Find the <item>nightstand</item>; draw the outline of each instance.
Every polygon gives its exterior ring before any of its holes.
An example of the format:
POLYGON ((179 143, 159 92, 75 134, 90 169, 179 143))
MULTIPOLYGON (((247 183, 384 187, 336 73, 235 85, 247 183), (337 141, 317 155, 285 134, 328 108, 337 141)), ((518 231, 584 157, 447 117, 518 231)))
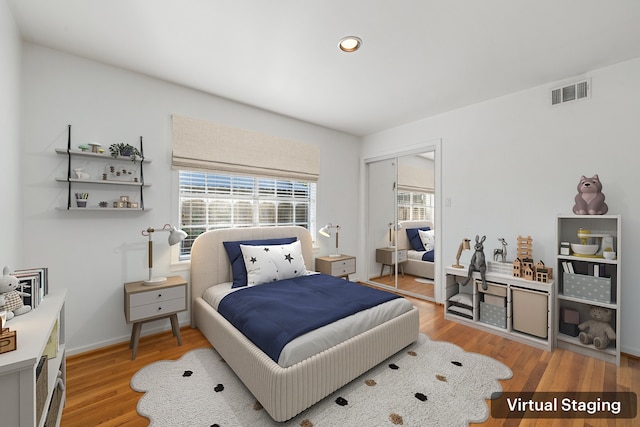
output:
POLYGON ((170 318, 173 335, 177 338, 178 346, 182 344, 177 316, 177 313, 187 310, 187 281, 179 276, 167 277, 167 282, 157 285, 144 285, 144 281, 131 282, 124 285, 124 299, 125 315, 127 323, 133 323, 130 345, 133 361, 136 357, 142 324, 147 322, 164 318, 170 318))
MULTIPOLYGON (((396 263, 396 248, 388 247, 384 248, 380 248, 376 249, 376 262, 382 263, 380 276, 383 276, 384 269, 385 265, 390 267, 390 275, 394 271, 394 267, 396 263)), ((403 263, 408 260, 408 253, 406 249, 397 249, 397 263, 403 276, 404 274, 403 263)))
POLYGON ((337 256, 323 256, 315 259, 315 268, 318 272, 338 277, 345 277, 349 281, 349 274, 355 274, 356 270, 356 259, 354 256, 346 255, 341 255, 337 256))

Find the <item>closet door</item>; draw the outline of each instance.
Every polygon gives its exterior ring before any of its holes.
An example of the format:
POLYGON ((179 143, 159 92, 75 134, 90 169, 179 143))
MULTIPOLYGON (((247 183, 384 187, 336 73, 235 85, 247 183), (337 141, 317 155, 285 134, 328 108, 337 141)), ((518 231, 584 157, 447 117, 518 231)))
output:
POLYGON ((397 221, 397 158, 393 158, 367 163, 368 200, 367 249, 368 280, 374 284, 397 288, 397 256, 395 228, 397 221))

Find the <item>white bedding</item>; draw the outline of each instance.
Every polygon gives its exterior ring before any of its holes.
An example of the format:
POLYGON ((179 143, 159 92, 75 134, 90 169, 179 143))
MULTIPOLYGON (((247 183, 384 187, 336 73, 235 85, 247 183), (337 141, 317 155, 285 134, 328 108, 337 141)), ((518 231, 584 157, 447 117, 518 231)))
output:
POLYGON ((422 261, 422 258, 427 251, 417 251, 412 249, 408 249, 410 250, 407 250, 407 255, 408 259, 422 261))
MULTIPOLYGON (((363 332, 411 310, 413 306, 406 298, 398 298, 347 317, 305 334, 293 340, 284 347, 277 363, 282 367, 289 367, 363 332)), ((218 305, 224 296, 241 288, 232 288, 232 283, 224 283, 210 287, 203 293, 202 298, 217 311, 218 305)))

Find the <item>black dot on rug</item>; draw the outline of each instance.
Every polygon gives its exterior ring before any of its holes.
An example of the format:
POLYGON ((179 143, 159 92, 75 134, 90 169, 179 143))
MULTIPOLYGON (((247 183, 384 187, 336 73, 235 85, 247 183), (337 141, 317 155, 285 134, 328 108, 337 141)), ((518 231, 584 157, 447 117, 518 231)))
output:
POLYGON ((215 386, 214 389, 215 392, 220 392, 224 390, 224 388, 223 384, 219 384, 215 386))
POLYGON ((460 367, 463 366, 461 362, 455 361, 451 361, 451 363, 455 365, 460 367))
POLYGON ((398 367, 397 365, 392 363, 393 364, 390 364, 388 365, 390 369, 396 370, 399 369, 399 365, 398 367))
POLYGON ((189 370, 185 370, 183 374, 181 375, 184 377, 190 377, 193 373, 193 372, 189 370))
POLYGON ((423 402, 428 400, 428 397, 422 393, 419 393, 419 392, 414 395, 418 400, 423 401, 423 402))
POLYGON ((345 406, 348 405, 348 401, 342 397, 338 397, 335 401, 335 403, 341 406, 345 406))

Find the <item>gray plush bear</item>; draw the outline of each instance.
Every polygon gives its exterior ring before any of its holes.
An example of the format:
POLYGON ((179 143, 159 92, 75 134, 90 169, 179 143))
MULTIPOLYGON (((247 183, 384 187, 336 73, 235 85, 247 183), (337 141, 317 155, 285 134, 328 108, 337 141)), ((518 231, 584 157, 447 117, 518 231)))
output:
POLYGON ((595 306, 591 306, 590 311, 591 319, 578 325, 579 331, 580 329, 579 338, 580 342, 585 345, 593 343, 596 349, 603 350, 607 348, 611 340, 616 340, 616 333, 610 325, 612 315, 612 311, 607 308, 595 306))

